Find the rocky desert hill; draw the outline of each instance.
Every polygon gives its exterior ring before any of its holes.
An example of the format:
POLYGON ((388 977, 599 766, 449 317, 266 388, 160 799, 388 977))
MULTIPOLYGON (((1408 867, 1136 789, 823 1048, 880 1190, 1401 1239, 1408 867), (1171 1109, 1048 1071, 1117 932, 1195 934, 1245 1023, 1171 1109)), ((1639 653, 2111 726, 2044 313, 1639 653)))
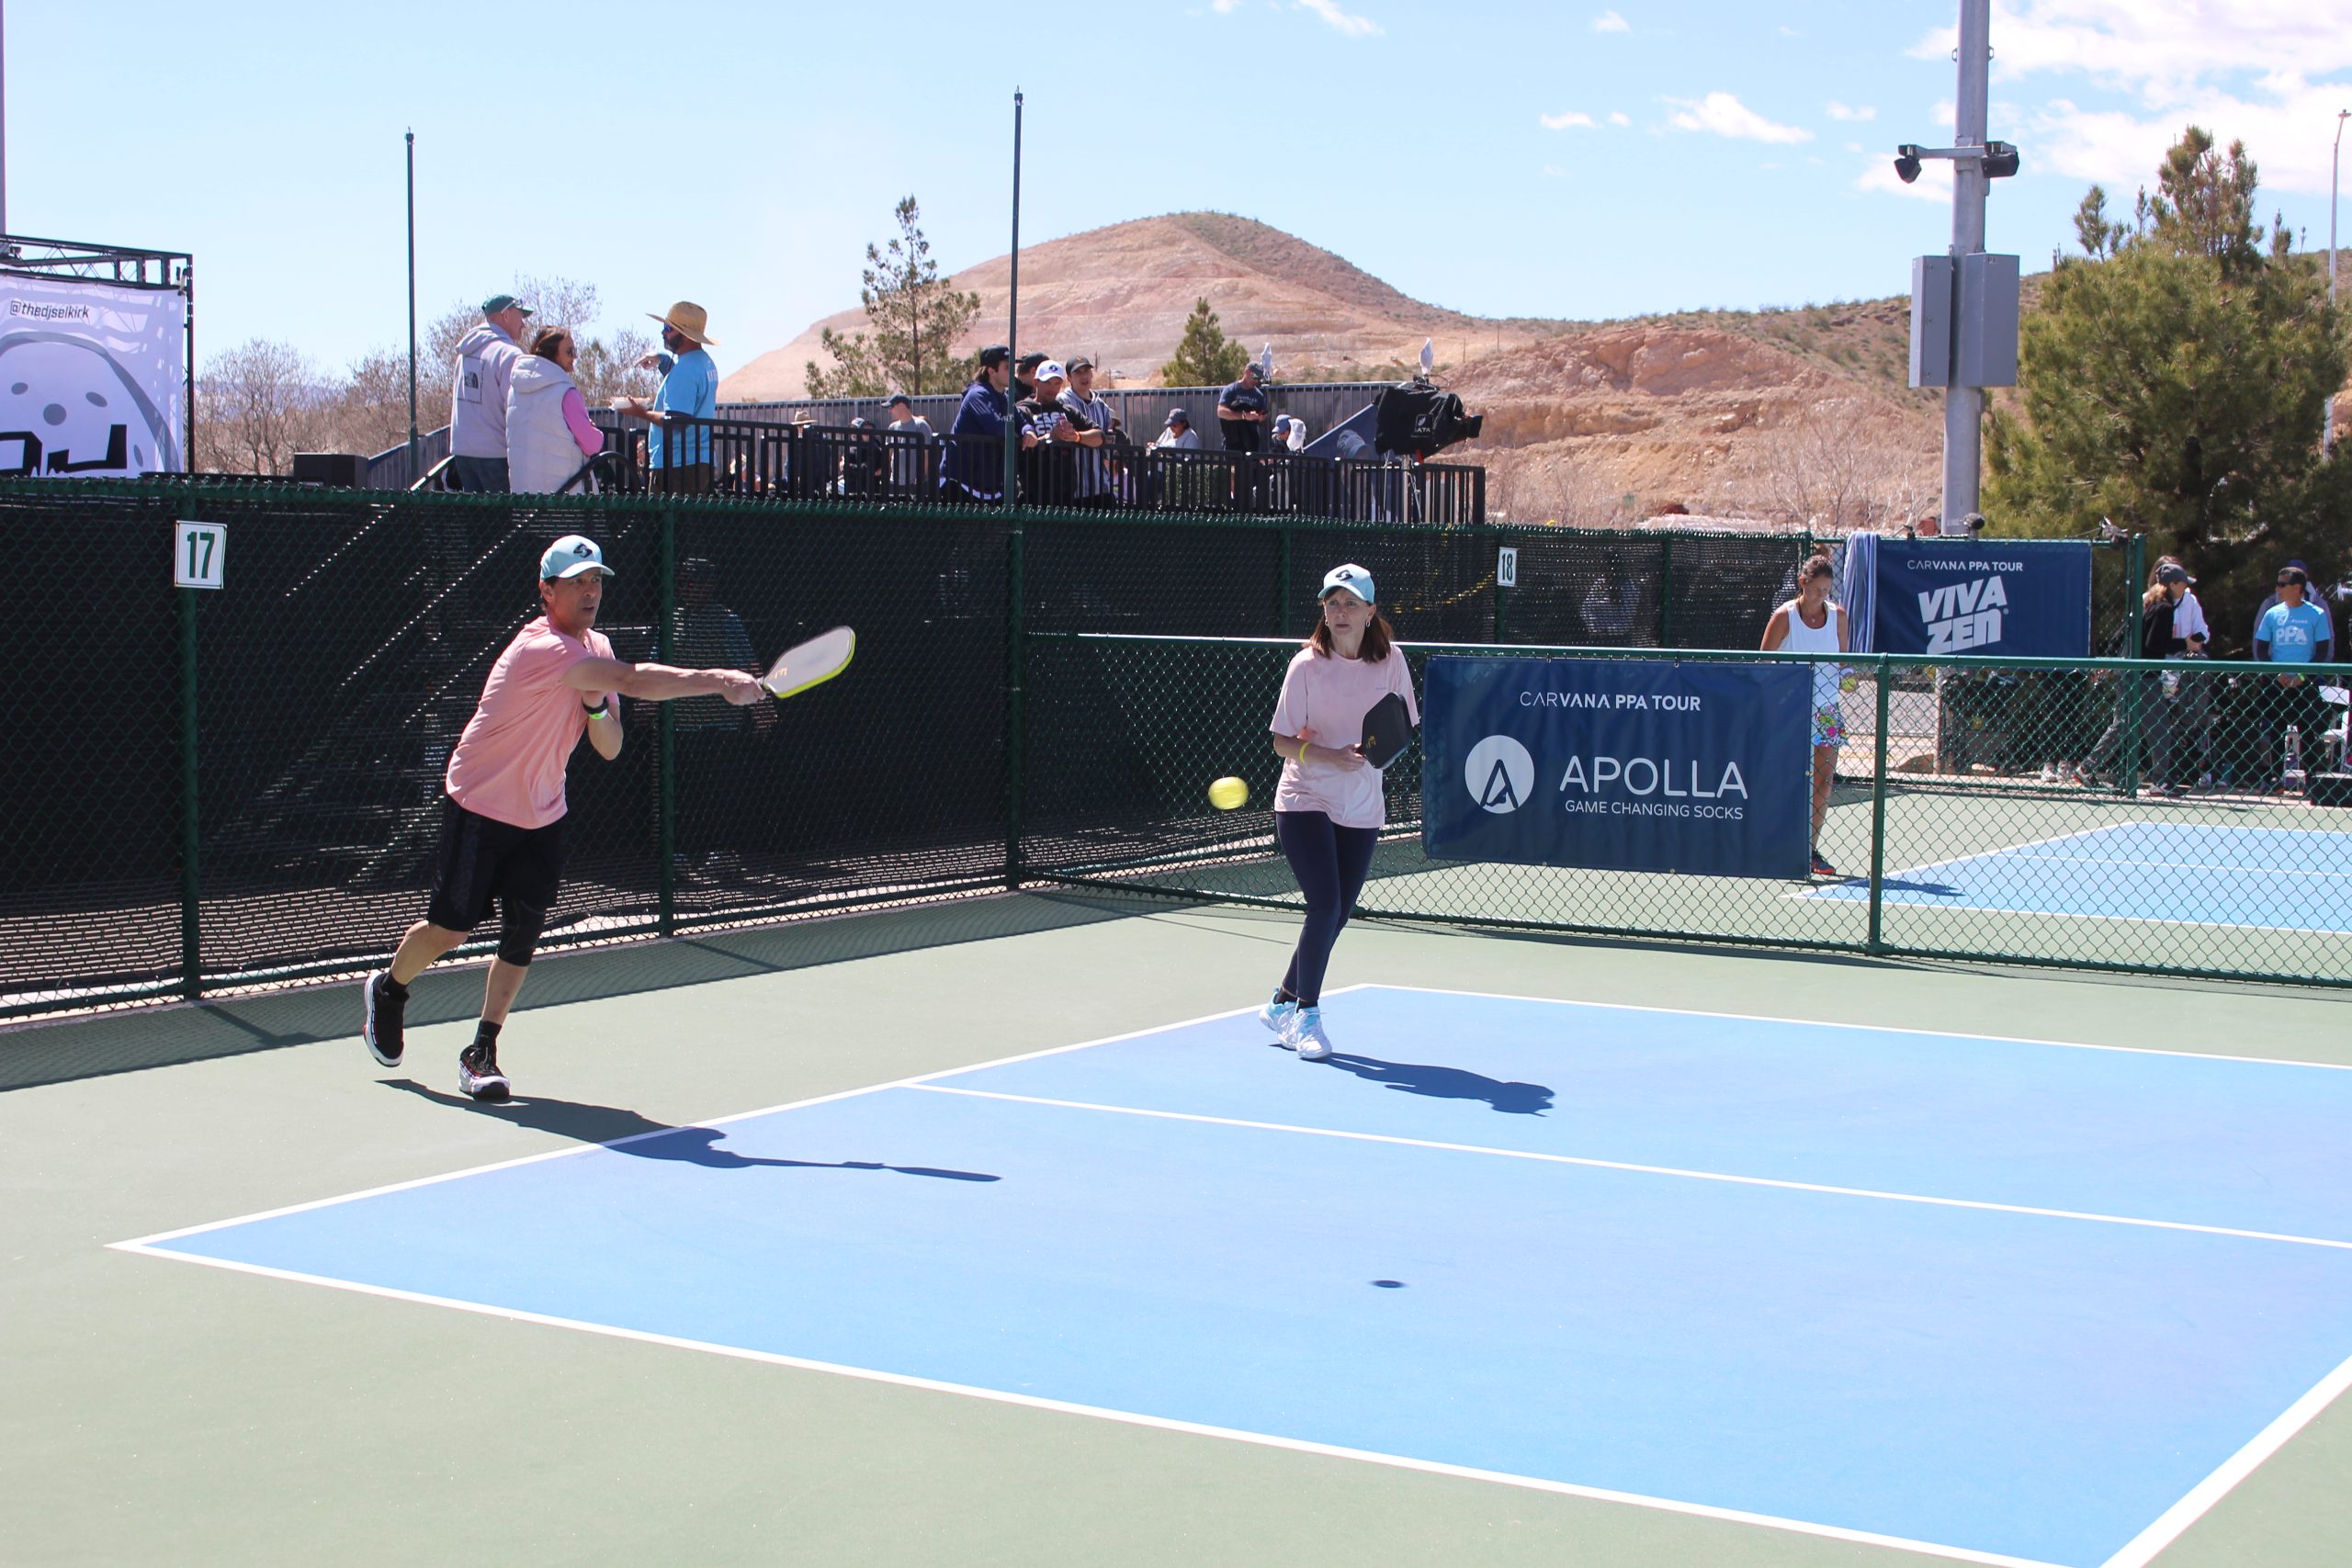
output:
MULTIPOLYGON (((1209 298, 1227 333, 1251 349, 1273 343, 1278 378, 1387 378, 1435 338, 1442 381, 1489 416, 1484 439, 1460 455, 1490 468, 1494 510, 1513 518, 1616 523, 1679 505, 1694 513, 1846 524, 1931 508, 1940 450, 1935 401, 1904 387, 1908 301, 1899 299, 1779 310, 1690 312, 1617 322, 1477 318, 1411 299, 1335 254, 1267 225, 1227 215, 1193 212, 1134 220, 1043 243, 1023 252, 1021 340, 1065 354, 1087 351, 1123 385, 1148 384, 1174 348, 1195 298, 1209 298)), ((864 313, 852 309, 813 324, 790 344, 752 359, 721 383, 729 402, 801 396, 806 362, 822 363, 820 330, 860 331, 864 313)), ((1009 265, 1001 256, 956 275, 955 285, 980 294, 983 310, 962 349, 1005 338, 1009 265)))
MULTIPOLYGON (((1173 351, 1196 298, 1208 297, 1228 335, 1255 350, 1269 340, 1276 345, 1278 375, 1325 369, 1342 378, 1410 362, 1425 338, 1434 337, 1448 361, 1521 344, 1564 328, 1565 322, 1480 319, 1414 300, 1337 255, 1262 223, 1220 213, 1192 212, 1133 220, 1023 248, 1022 258, 1022 341, 1065 355, 1086 351, 1122 386, 1150 384, 1173 351)), ((813 323, 791 343, 752 360, 721 381, 722 400, 801 397, 806 363, 831 364, 820 346, 820 331, 856 332, 866 326, 863 311, 853 308, 813 323)), ((967 351, 1006 339, 1010 266, 1002 255, 954 275, 955 287, 979 294, 982 311, 958 348, 967 351)))

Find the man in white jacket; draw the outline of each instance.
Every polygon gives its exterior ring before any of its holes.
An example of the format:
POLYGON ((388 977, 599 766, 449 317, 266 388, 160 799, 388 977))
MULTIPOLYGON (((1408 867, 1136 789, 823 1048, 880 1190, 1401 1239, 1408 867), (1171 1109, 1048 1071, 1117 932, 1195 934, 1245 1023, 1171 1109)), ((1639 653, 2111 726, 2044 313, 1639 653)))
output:
POLYGON ((458 346, 450 424, 454 471, 459 490, 505 492, 509 488, 507 436, 507 400, 513 367, 522 353, 517 341, 531 312, 512 295, 500 292, 482 301, 483 321, 469 332, 458 346))

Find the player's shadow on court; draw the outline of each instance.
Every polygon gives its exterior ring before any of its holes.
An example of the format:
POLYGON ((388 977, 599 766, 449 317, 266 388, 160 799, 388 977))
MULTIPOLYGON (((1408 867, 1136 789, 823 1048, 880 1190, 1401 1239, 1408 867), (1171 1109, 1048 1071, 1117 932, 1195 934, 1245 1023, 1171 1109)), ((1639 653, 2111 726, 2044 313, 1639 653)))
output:
POLYGON ((1000 1181, 998 1175, 937 1168, 899 1166, 870 1161, 810 1161, 749 1156, 718 1146, 726 1134, 723 1129, 662 1123, 628 1109, 549 1099, 514 1099, 500 1102, 481 1102, 405 1080, 384 1080, 387 1086, 436 1103, 586 1143, 611 1145, 613 1152, 635 1157, 689 1163, 714 1169, 764 1168, 868 1170, 970 1182, 1000 1181))
POLYGON ((1433 1098, 1482 1100, 1498 1112, 1537 1116, 1553 1108, 1555 1094, 1549 1087, 1527 1082, 1498 1080, 1468 1070, 1435 1065, 1399 1063, 1337 1052, 1325 1064, 1396 1091, 1433 1098))
MULTIPOLYGON (((1885 891, 1913 892, 1945 897, 1956 897, 1962 896, 1962 890, 1956 886, 1942 883, 1888 878, 1882 885, 1885 891)), ((1854 885, 1868 887, 1867 878, 1849 879, 1854 885)))

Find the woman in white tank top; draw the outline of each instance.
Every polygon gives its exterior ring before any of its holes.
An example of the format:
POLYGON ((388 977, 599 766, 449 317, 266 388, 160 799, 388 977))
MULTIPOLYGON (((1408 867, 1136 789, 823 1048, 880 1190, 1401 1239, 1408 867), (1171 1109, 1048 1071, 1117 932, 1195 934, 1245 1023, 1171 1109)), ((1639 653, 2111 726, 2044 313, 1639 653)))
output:
MULTIPOLYGON (((1811 556, 1798 570, 1799 597, 1776 608, 1768 622, 1761 646, 1764 650, 1838 654, 1849 650, 1849 641, 1846 611, 1828 598, 1834 570, 1826 553, 1811 556)), ((1811 828, 1811 871, 1817 875, 1836 875, 1835 868, 1822 854, 1818 842, 1829 802, 1838 750, 1844 739, 1841 698, 1842 666, 1825 660, 1814 664, 1811 730, 1814 756, 1811 828)))

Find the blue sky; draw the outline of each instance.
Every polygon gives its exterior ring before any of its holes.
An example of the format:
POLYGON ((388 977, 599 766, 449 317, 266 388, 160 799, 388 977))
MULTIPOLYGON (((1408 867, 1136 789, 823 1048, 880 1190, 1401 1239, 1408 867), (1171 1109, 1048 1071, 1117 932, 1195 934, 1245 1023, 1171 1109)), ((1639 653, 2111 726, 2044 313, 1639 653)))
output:
MULTIPOLYGON (((910 191, 944 265, 970 265, 1007 247, 1012 90, 1027 94, 1023 236, 1034 242, 1152 213, 1207 207, 1262 220, 1339 253, 1413 296, 1477 314, 1602 318, 1680 308, 1789 305, 1904 292, 1910 256, 1946 245, 1949 209, 1929 180, 1906 192, 1886 171, 1894 143, 1949 138, 1954 2, 1411 4, 1399 0, 1196 0, 1019 7, 928 5, 413 3, 365 8, 240 0, 219 6, 20 3, 6 9, 8 225, 17 232, 192 251, 200 355, 259 334, 288 339, 327 366, 404 338, 401 130, 418 132, 420 315, 531 272, 595 282, 613 321, 689 297, 707 306, 724 368, 784 343, 815 317, 854 304, 862 248, 910 191)), ((2335 111, 2352 106, 2352 17, 2339 0, 2011 0, 1996 7, 1993 134, 2020 144, 2026 173, 1996 187, 1989 243, 2042 267, 2094 178, 2127 203, 2180 126, 2193 119, 2249 141, 2271 207, 2324 247, 2335 111)))

